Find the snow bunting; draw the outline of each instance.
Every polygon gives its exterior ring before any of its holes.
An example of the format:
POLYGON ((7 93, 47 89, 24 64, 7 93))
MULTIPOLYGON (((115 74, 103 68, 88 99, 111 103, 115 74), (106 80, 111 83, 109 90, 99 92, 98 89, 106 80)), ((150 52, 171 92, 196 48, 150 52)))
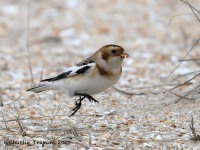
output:
POLYGON ((48 90, 58 90, 63 92, 67 92, 71 96, 79 96, 79 99, 75 102, 76 108, 72 109, 73 113, 69 116, 73 115, 80 109, 82 100, 86 98, 90 101, 99 102, 90 95, 97 94, 105 90, 115 84, 119 79, 121 75, 122 71, 122 65, 123 59, 129 56, 124 50, 121 46, 110 44, 111 45, 106 45, 101 48, 97 51, 90 57, 77 64, 76 66, 68 68, 66 71, 57 76, 50 78, 42 80, 40 85, 36 87, 26 90, 31 91, 37 93, 48 90))

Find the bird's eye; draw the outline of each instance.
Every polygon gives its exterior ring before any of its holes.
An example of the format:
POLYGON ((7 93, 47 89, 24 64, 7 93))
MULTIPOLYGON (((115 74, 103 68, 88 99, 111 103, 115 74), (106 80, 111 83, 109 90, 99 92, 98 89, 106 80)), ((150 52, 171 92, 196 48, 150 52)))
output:
POLYGON ((110 51, 114 54, 116 53, 116 50, 114 50, 110 51))

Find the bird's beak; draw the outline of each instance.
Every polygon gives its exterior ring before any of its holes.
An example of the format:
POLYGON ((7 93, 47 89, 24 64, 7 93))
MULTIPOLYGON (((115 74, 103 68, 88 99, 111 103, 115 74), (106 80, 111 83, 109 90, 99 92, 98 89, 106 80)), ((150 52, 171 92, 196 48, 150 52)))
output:
POLYGON ((128 58, 130 56, 125 52, 124 52, 119 56, 122 58, 128 58))

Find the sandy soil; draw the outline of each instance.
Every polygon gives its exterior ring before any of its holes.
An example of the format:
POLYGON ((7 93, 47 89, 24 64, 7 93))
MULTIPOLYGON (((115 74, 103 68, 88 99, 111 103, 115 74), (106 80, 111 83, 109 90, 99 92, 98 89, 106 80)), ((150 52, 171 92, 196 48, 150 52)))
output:
MULTIPOLYGON (((190 61, 179 63, 190 49, 195 41, 200 37, 199 23, 188 6, 179 0, 145 0, 135 1, 129 0, 123 1, 119 0, 99 1, 86 0, 30 1, 28 5, 27 1, 1 0, 0 5, 0 101, 0 149, 80 149, 89 149, 93 150, 104 149, 127 149, 200 149, 200 143, 191 139, 191 132, 189 126, 193 115, 194 125, 198 136, 200 125, 200 114, 199 77, 169 92, 169 90, 199 74, 199 61, 190 61), (120 92, 112 88, 94 96, 100 103, 96 104, 85 101, 82 107, 74 117, 68 117, 76 99, 69 97, 63 93, 50 91, 37 94, 26 92, 27 89, 33 86, 28 63, 27 51, 29 51, 34 82, 36 86, 42 78, 47 78, 62 72, 66 68, 75 64, 94 53, 99 47, 111 43, 118 44, 124 47, 131 56, 123 63, 123 74, 120 80, 115 86, 120 92), (169 73, 179 64, 179 68, 172 74, 169 73), (185 98, 179 98, 191 91, 185 98), (187 73, 191 73, 186 76, 180 76, 187 73)), ((199 45, 196 45, 186 59, 199 59, 200 54, 199 45)), ((190 0, 191 4, 200 11, 200 3, 194 0, 190 0)))

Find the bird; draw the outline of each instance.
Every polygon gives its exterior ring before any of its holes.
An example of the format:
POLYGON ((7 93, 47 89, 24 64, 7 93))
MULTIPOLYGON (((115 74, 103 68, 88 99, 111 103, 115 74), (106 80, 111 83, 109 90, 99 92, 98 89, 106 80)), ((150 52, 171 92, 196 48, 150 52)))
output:
POLYGON ((39 93, 43 91, 52 90, 57 90, 66 93, 70 96, 79 96, 75 103, 75 107, 71 110, 72 114, 68 116, 73 116, 81 107, 82 103, 81 103, 84 99, 88 99, 89 101, 99 103, 93 96, 107 89, 115 84, 119 80, 122 73, 122 63, 124 59, 130 56, 125 52, 124 48, 118 45, 113 44, 109 44, 104 46, 99 49, 91 56, 85 59, 79 63, 72 67, 67 68, 64 72, 54 77, 49 78, 41 80, 39 85, 35 87, 29 89, 26 91, 31 91, 35 93, 39 93))

